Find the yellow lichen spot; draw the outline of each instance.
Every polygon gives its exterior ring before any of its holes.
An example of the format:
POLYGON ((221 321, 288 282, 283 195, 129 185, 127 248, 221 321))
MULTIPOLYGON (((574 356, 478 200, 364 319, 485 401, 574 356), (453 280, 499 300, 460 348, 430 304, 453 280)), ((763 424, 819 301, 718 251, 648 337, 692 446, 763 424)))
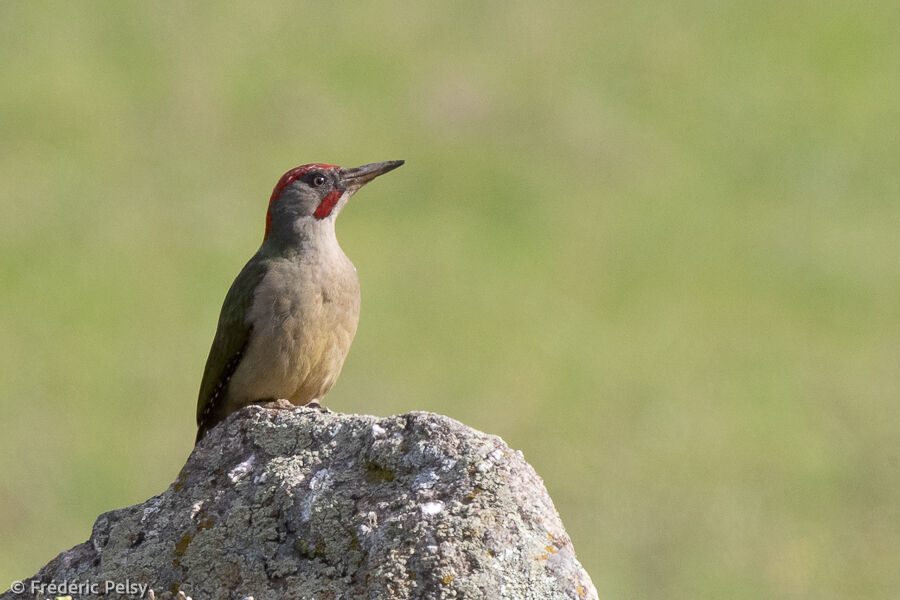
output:
POLYGON ((175 547, 174 553, 175 557, 171 565, 176 568, 180 566, 180 562, 181 558, 185 552, 192 540, 192 536, 189 534, 185 534, 178 542, 175 547))
POLYGON ((473 501, 477 496, 484 491, 478 487, 474 487, 473 491, 468 494, 464 499, 464 503, 469 503, 473 501))
POLYGON ((176 545, 175 552, 176 556, 180 556, 183 555, 192 540, 192 536, 189 534, 185 534, 179 541, 176 545))
POLYGON ((366 466, 366 481, 372 484, 376 484, 380 482, 392 482, 394 479, 394 475, 392 471, 373 462, 369 462, 366 466))
POLYGON ((178 474, 174 483, 173 488, 175 492, 179 492, 184 487, 184 483, 187 477, 187 473, 182 469, 178 474))
POLYGON ((551 554, 555 554, 558 550, 554 547, 549 545, 545 547, 545 549, 546 551, 551 554))
POLYGON ((442 583, 446 585, 450 583, 454 580, 454 576, 452 575, 446 575, 441 579, 442 583))
POLYGON ((583 587, 579 585, 576 586, 576 591, 578 592, 579 596, 584 597, 585 595, 585 591, 583 587))

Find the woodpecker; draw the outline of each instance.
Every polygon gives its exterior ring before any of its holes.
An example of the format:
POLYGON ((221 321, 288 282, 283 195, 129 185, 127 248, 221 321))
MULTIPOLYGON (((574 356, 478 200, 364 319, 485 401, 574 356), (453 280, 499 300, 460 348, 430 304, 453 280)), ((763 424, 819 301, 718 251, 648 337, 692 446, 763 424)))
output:
POLYGON ((269 201, 262 244, 236 277, 225 297, 200 386, 196 416, 198 428, 196 442, 227 415, 247 405, 268 403, 285 408, 317 402, 331 389, 339 375, 357 329, 360 309, 360 289, 355 267, 339 246, 335 232, 335 220, 351 196, 369 181, 402 165, 402 159, 349 168, 317 163, 299 166, 285 173, 274 188, 269 201))

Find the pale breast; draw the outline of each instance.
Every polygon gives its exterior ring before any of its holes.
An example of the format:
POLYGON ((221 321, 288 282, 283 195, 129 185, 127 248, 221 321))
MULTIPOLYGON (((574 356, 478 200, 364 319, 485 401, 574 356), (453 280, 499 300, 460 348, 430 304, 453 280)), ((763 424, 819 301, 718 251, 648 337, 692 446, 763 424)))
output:
POLYGON ((253 326, 250 342, 244 357, 229 386, 229 404, 238 407, 258 400, 284 398, 300 406, 325 394, 337 379, 355 334, 359 320, 360 300, 358 277, 352 263, 341 253, 339 257, 331 257, 326 264, 287 260, 273 261, 268 272, 259 285, 248 317, 253 326))

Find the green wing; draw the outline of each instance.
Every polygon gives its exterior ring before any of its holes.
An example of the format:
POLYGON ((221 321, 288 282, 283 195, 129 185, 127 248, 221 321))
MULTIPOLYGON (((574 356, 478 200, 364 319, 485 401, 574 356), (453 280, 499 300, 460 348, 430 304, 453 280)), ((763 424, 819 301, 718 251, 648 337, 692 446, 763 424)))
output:
POLYGON ((198 425, 197 442, 215 425, 228 415, 224 411, 229 381, 240 363, 249 341, 253 325, 245 321, 253 302, 254 291, 268 270, 267 262, 257 254, 244 266, 227 293, 219 318, 217 329, 206 364, 199 392, 196 416, 198 425))

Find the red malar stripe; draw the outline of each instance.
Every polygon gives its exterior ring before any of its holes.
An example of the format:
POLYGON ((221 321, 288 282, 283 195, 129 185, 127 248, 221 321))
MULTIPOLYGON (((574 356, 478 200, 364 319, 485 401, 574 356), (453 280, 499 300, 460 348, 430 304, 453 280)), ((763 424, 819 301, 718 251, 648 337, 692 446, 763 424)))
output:
POLYGON ((334 190, 327 195, 320 203, 314 213, 315 217, 320 220, 329 216, 340 198, 342 194, 342 190, 334 190))

